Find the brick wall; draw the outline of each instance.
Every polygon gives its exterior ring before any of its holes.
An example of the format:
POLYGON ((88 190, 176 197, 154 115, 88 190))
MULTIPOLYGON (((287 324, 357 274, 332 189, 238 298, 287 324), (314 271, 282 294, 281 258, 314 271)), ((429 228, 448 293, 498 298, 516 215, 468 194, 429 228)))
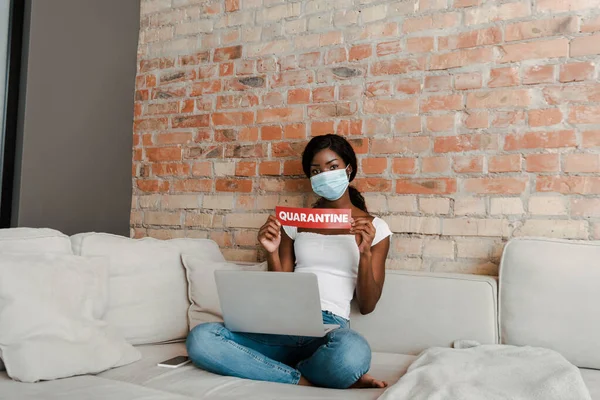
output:
POLYGON ((134 124, 132 235, 159 237, 210 237, 218 242, 230 260, 257 260, 256 230, 276 204, 310 206, 309 183, 302 175, 299 155, 309 137, 332 132, 347 136, 359 155, 359 177, 354 184, 365 193, 370 211, 386 219, 395 233, 390 251, 389 268, 495 274, 503 245, 510 237, 530 235, 578 239, 600 239, 600 85, 599 81, 600 27, 600 0, 537 0, 527 1, 433 0, 378 1, 368 0, 143 0, 134 124))

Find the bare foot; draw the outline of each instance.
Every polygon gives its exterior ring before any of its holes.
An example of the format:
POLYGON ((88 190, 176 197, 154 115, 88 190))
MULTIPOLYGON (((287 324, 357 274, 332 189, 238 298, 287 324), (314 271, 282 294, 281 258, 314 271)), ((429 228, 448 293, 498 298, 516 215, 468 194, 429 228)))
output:
POLYGON ((299 380, 298 385, 307 386, 313 386, 313 384, 307 380, 307 379, 302 376, 300 378, 300 382, 299 380))
POLYGON ((384 388, 388 386, 387 382, 375 379, 375 378, 368 374, 365 374, 354 384, 349 388, 384 388))

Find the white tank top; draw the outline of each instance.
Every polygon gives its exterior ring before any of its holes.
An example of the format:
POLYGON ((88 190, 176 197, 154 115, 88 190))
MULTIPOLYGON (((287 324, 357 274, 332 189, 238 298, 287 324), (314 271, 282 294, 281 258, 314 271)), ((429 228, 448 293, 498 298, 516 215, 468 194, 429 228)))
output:
MULTIPOLYGON (((360 255, 354 234, 334 235, 326 235, 309 232, 298 232, 296 227, 283 226, 283 228, 288 236, 294 241, 294 247, 296 263, 294 272, 303 273, 313 273, 317 276, 322 310, 331 312, 345 319, 349 319, 350 313, 350 305, 356 286, 360 255)), ((376 216, 372 222, 376 232, 372 247, 392 234, 386 222, 376 216)))

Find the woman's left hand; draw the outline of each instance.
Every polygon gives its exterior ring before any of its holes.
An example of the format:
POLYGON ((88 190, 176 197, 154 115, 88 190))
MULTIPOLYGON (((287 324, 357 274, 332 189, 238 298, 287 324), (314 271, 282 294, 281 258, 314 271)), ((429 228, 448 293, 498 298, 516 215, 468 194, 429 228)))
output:
POLYGON ((351 228, 350 232, 355 234, 356 239, 360 254, 365 254, 370 252, 372 243, 374 239, 376 231, 370 219, 363 217, 359 217, 351 219, 351 228))

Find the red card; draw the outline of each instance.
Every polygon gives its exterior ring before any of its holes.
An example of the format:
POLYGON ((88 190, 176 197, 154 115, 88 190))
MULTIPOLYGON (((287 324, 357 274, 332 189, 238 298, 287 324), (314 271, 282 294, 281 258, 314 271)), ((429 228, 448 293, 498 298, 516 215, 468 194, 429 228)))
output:
POLYGON ((277 218, 282 225, 289 226, 293 226, 301 228, 328 229, 350 229, 351 209, 323 209, 303 208, 281 207, 277 206, 275 210, 277 218))

